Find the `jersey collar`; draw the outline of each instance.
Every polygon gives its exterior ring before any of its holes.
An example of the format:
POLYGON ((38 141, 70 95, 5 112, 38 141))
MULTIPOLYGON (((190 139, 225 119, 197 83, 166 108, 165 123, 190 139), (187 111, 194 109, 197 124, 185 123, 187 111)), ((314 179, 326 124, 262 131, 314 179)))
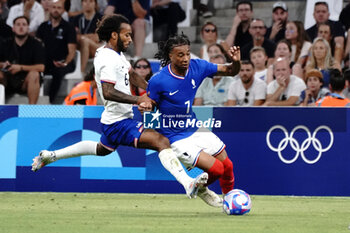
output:
POLYGON ((189 70, 188 68, 185 76, 176 75, 176 74, 172 72, 171 67, 170 65, 172 64, 168 64, 168 67, 167 65, 169 73, 175 78, 183 80, 187 75, 189 70))

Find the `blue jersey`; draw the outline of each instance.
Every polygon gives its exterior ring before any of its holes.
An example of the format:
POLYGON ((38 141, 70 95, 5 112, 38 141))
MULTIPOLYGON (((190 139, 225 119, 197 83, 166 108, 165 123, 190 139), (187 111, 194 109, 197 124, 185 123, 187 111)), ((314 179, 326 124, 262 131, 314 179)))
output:
POLYGON ((158 131, 168 138, 171 143, 190 136, 195 132, 197 128, 192 123, 196 120, 196 116, 192 110, 192 106, 197 89, 205 78, 212 75, 217 72, 217 65, 201 59, 191 59, 190 64, 185 77, 177 75, 172 72, 169 64, 153 76, 149 82, 147 90, 149 97, 157 102, 159 111, 162 115, 162 122, 161 127, 158 131))

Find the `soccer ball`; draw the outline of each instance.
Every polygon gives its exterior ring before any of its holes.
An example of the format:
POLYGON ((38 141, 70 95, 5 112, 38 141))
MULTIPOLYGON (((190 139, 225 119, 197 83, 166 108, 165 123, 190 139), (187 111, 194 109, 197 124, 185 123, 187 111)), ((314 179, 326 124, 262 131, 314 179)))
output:
POLYGON ((238 189, 233 189, 224 196, 223 204, 223 208, 226 214, 229 215, 242 215, 247 213, 250 211, 252 204, 250 196, 245 191, 238 189))

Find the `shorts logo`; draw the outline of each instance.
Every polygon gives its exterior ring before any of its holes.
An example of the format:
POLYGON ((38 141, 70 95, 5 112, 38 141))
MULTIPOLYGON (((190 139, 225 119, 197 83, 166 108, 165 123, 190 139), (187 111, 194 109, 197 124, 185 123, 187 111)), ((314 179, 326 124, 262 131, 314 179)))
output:
POLYGON ((334 136, 332 130, 327 126, 323 125, 316 128, 312 135, 310 131, 306 126, 300 125, 293 128, 289 135, 285 127, 280 125, 276 125, 271 127, 267 133, 266 137, 266 141, 268 146, 272 151, 277 152, 278 156, 283 163, 290 164, 295 162, 298 158, 300 154, 304 162, 309 164, 313 164, 319 161, 322 155, 322 153, 328 151, 332 147, 334 140, 334 136), (272 145, 270 140, 272 132, 276 130, 280 130, 284 133, 284 137, 278 144, 276 148, 272 145), (318 132, 323 129, 329 134, 329 142, 327 146, 323 146, 320 140, 316 137, 318 132), (293 158, 287 159, 282 155, 282 151, 285 150, 289 143, 290 147, 296 152, 293 158), (318 153, 316 158, 311 160, 306 157, 305 152, 311 145, 318 153), (304 130, 308 136, 301 143, 294 137, 294 133, 298 130, 304 130))
POLYGON ((144 128, 159 129, 161 126, 161 114, 158 109, 156 112, 144 112, 143 118, 144 124, 144 128))

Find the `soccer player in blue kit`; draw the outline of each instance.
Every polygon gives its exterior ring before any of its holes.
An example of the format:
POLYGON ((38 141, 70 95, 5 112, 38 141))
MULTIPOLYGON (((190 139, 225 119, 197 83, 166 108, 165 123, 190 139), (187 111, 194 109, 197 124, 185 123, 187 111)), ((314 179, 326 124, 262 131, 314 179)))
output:
MULTIPOLYGON (((225 150, 225 144, 213 133, 207 129, 194 127, 186 127, 186 123, 182 124, 179 122, 188 122, 197 118, 192 110, 192 105, 197 89, 206 77, 216 75, 234 76, 240 71, 240 51, 239 47, 231 47, 228 52, 233 62, 229 64, 213 64, 201 59, 190 59, 190 40, 183 34, 169 38, 166 42, 159 44, 159 50, 155 57, 161 60, 162 69, 151 78, 148 85, 147 92, 150 98, 156 101, 158 110, 162 114, 163 122, 169 122, 168 126, 162 126, 158 131, 169 139, 172 148, 187 169, 197 167, 203 170, 209 174, 208 185, 219 179, 223 194, 227 193, 233 189, 234 183, 233 165, 225 150)), ((222 199, 214 192, 204 186, 199 188, 198 195, 201 198, 208 204, 215 207, 222 207, 222 199)))
POLYGON ((132 30, 128 20, 124 16, 115 14, 103 17, 99 23, 96 31, 100 40, 107 43, 98 49, 94 58, 95 78, 99 91, 104 103, 104 110, 101 117, 101 122, 102 134, 99 142, 89 141, 82 141, 67 147, 58 150, 52 151, 43 150, 33 159, 32 170, 37 171, 46 165, 61 159, 87 155, 105 156, 113 152, 120 145, 131 146, 137 148, 145 148, 155 150, 159 152, 159 158, 162 164, 184 187, 189 198, 195 197, 199 188, 207 182, 208 176, 205 172, 199 175, 194 179, 188 176, 175 154, 172 150, 168 139, 154 130, 150 129, 144 129, 142 122, 133 119, 133 114, 132 105, 136 104, 147 109, 152 107, 152 100, 146 95, 140 96, 131 96, 129 81, 138 87, 146 89, 147 83, 133 69, 123 54, 132 42, 132 30))

